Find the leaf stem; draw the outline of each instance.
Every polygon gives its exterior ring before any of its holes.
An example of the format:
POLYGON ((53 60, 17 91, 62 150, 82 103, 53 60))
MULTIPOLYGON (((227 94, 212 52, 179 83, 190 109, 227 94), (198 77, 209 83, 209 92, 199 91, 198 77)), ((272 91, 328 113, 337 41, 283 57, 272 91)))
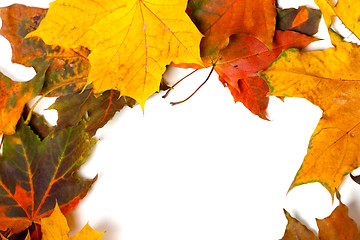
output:
POLYGON ((175 105, 182 103, 190 99, 204 84, 208 81, 214 70, 215 66, 216 65, 213 65, 209 74, 205 80, 191 95, 185 99, 181 101, 175 102, 170 102, 170 104, 174 106, 175 105))
POLYGON ((50 93, 55 90, 62 87, 67 85, 79 83, 87 81, 82 78, 81 78, 82 80, 73 81, 60 84, 54 87, 43 94, 33 105, 29 111, 28 115, 25 121, 25 125, 28 125, 31 119, 31 118, 33 111, 40 101, 50 93))
POLYGON ((2 146, 4 138, 4 134, 1 134, 0 139, 0 149, 2 146))
POLYGON ((169 94, 172 89, 175 89, 173 88, 185 79, 190 76, 194 73, 200 69, 196 69, 190 73, 178 81, 172 86, 169 88, 164 96, 162 96, 162 98, 166 98, 169 94))

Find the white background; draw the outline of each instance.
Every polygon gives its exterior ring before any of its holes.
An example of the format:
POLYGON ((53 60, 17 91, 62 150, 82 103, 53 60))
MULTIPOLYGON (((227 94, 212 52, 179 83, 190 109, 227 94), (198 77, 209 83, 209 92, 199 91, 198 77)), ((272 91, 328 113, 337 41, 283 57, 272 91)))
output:
MULTIPOLYGON (((288 98, 283 102, 274 97, 270 98, 268 114, 271 121, 265 121, 252 114, 240 103, 235 104, 230 93, 217 79, 217 75, 213 74, 207 84, 188 102, 172 107, 169 102, 184 99, 206 79, 209 68, 198 72, 177 86, 165 101, 159 94, 146 101, 144 116, 139 106, 125 110, 115 116, 113 120, 97 133, 96 137, 100 139, 93 154, 81 170, 82 174, 90 179, 99 173, 99 178, 87 196, 72 213, 67 215, 73 234, 77 232, 88 222, 94 229, 106 232, 102 239, 109 240, 191 240, 280 239, 283 235, 287 221, 283 213, 283 207, 313 230, 317 231, 315 219, 327 217, 337 205, 336 199, 333 206, 330 194, 318 182, 297 187, 287 194, 288 189, 306 153, 309 138, 321 115, 321 110, 304 99, 288 98)), ((16 80, 29 80, 34 74, 34 70, 10 63, 11 54, 10 45, 4 38, 0 38, 0 71, 16 80)), ((350 216, 360 222, 360 187, 347 176, 340 188, 343 202, 350 207, 350 216)), ((1 0, 0 7, 7 6, 13 3, 20 3, 47 8, 49 0, 17 1, 1 0)), ((281 7, 294 7, 300 5, 317 6, 311 1, 288 1, 281 1, 281 7)), ((174 71, 166 77, 173 83, 190 71, 174 71)), ((45 111, 47 119, 54 124, 57 116, 56 110, 45 111)), ((316 42, 311 48, 325 48, 330 46, 329 40, 316 42)), ((37 111, 47 108, 55 99, 49 99, 41 103, 37 111)), ((326 28, 322 20, 321 32, 317 36, 327 40, 326 28)))

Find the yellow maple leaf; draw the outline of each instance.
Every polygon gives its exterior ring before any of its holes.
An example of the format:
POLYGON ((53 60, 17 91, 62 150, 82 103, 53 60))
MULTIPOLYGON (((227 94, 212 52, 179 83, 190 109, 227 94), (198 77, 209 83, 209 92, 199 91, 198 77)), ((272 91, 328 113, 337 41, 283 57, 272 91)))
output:
POLYGON ((166 65, 172 63, 193 63, 202 64, 199 47, 202 36, 185 12, 188 0, 105 0, 101 1, 91 0, 58 0, 50 4, 49 11, 37 30, 31 33, 26 37, 39 36, 48 44, 62 46, 68 48, 74 48, 82 45, 92 50, 89 56, 91 67, 87 84, 93 83, 95 93, 100 93, 109 89, 115 89, 120 91, 122 95, 133 97, 143 108, 147 98, 159 89, 162 76, 166 69, 166 65))
POLYGON ((69 230, 65 216, 62 213, 57 203, 53 212, 49 217, 41 219, 41 223, 42 239, 45 240, 100 240, 104 232, 100 232, 93 230, 87 223, 80 232, 71 238, 68 236, 69 230))
POLYGON ((335 4, 335 0, 315 0, 315 3, 318 5, 322 12, 327 26, 330 26, 332 22, 332 18, 336 16, 342 21, 345 26, 359 38, 360 38, 360 11, 357 10, 360 8, 360 1, 356 0, 338 0, 335 4))
POLYGON ((276 96, 286 96, 306 98, 323 110, 323 115, 311 137, 307 153, 290 189, 299 185, 312 182, 319 182, 328 189, 332 196, 341 183, 343 176, 360 166, 359 156, 360 152, 360 91, 359 87, 360 75, 360 47, 356 44, 344 42, 332 32, 332 42, 335 47, 323 51, 303 52, 293 49, 287 51, 265 71, 262 74, 270 87, 270 94, 276 96))
POLYGON ((328 27, 331 25, 332 21, 332 17, 336 15, 333 9, 334 4, 333 6, 332 0, 315 0, 315 2, 319 7, 323 15, 324 19, 325 22, 328 27))

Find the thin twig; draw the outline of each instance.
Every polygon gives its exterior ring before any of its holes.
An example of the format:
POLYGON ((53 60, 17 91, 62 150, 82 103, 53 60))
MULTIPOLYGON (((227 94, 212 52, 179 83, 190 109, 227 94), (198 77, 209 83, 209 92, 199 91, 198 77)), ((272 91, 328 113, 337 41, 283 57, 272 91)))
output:
POLYGON ((170 104, 174 106, 175 105, 182 103, 188 100, 203 86, 209 79, 213 71, 214 71, 215 65, 212 66, 214 67, 212 67, 210 72, 208 76, 204 82, 188 97, 185 99, 181 101, 175 102, 170 102, 170 104))
POLYGON ((3 143, 4 138, 4 134, 3 133, 0 137, 0 149, 3 143))
POLYGON ((164 96, 162 96, 162 98, 166 98, 169 94, 172 89, 175 89, 173 88, 185 79, 190 76, 194 73, 200 69, 196 69, 190 73, 178 81, 171 87, 169 88, 164 96))
POLYGON ((62 87, 67 85, 79 83, 84 82, 86 82, 86 80, 79 80, 77 81, 67 82, 59 85, 49 90, 40 97, 34 104, 29 111, 28 115, 25 121, 25 125, 28 125, 31 119, 31 118, 33 111, 40 101, 50 93, 55 90, 62 87))

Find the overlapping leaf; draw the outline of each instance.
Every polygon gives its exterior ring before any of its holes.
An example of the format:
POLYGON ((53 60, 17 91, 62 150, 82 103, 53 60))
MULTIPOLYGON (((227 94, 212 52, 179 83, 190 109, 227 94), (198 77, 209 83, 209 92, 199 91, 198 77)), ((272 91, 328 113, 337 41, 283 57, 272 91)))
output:
POLYGON ((201 43, 201 51, 202 57, 211 56, 215 59, 220 51, 227 46, 231 35, 240 33, 249 35, 257 39, 271 50, 275 27, 276 15, 275 0, 218 0, 214 1, 210 0, 189 0, 190 16, 199 29, 205 36, 201 43))
POLYGON ((41 69, 43 65, 51 63, 45 75, 45 82, 42 94, 52 90, 47 96, 62 96, 67 94, 81 91, 85 85, 89 71, 90 65, 87 57, 89 52, 86 48, 82 47, 75 49, 67 49, 57 46, 50 46, 45 44, 40 38, 36 37, 25 39, 24 38, 28 33, 36 29, 48 11, 45 9, 24 6, 24 5, 15 4, 7 7, 0 8, 0 17, 2 20, 2 26, 0 33, 3 36, 10 42, 12 49, 12 61, 29 67, 32 66, 37 70, 41 69))
POLYGON ((14 234, 23 230, 30 226, 33 222, 39 224, 41 218, 48 216, 51 213, 57 201, 64 213, 69 211, 78 204, 79 200, 84 197, 92 184, 97 179, 87 180, 81 178, 76 175, 79 168, 85 161, 95 143, 95 140, 90 140, 88 136, 84 131, 84 123, 74 127, 67 128, 56 133, 51 133, 42 141, 32 131, 29 127, 20 122, 16 133, 9 136, 5 136, 3 146, 3 154, 0 158, 0 231, 4 231, 8 229, 14 234))
POLYGON ((286 218, 288 219, 288 222, 284 236, 281 240, 296 240, 300 239, 309 240, 333 240, 337 239, 342 240, 344 239, 349 240, 358 240, 360 237, 360 233, 357 228, 355 221, 348 216, 348 210, 347 206, 342 203, 339 198, 340 203, 338 207, 336 207, 330 216, 321 220, 316 219, 319 228, 319 232, 318 237, 304 225, 295 219, 291 217, 291 215, 285 211, 286 218))
MULTIPOLYGON (((266 109, 269 101, 267 96, 268 90, 267 84, 263 80, 257 76, 257 72, 266 68, 280 54, 283 49, 290 48, 303 48, 316 39, 297 33, 277 31, 274 37, 275 21, 275 7, 272 1, 211 1, 191 0, 189 3, 189 14, 198 27, 204 35, 201 44, 202 59, 206 67, 214 66, 215 70, 219 75, 219 79, 224 85, 228 87, 235 101, 241 102, 252 112, 261 118, 266 119, 266 109), (259 27, 251 27, 251 31, 259 31, 255 33, 246 30, 257 21, 259 27), (249 11, 253 8, 260 9, 260 12, 256 11, 249 11), (259 24, 265 19, 268 24, 259 24), (242 7, 246 6, 247 13, 242 7), (240 18, 248 15, 249 18, 240 18), (256 14, 262 14, 261 17, 256 14)), ((199 69, 203 67, 195 64, 173 64, 173 66, 185 68, 194 68, 199 69)), ((309 27, 309 20, 307 23, 305 14, 301 14, 299 18, 303 20, 305 28, 309 27)), ((313 29, 317 29, 316 25, 313 29)))
POLYGON ((318 28, 321 17, 321 11, 316 9, 309 8, 305 6, 300 6, 299 8, 279 9, 276 11, 278 12, 276 24, 276 29, 283 30, 293 30, 311 36, 318 32, 318 28))
POLYGON ((266 110, 268 103, 268 87, 264 80, 257 75, 257 72, 261 70, 266 69, 271 62, 276 59, 283 50, 291 47, 300 48, 300 49, 306 46, 315 39, 299 33, 290 31, 276 31, 271 52, 266 46, 256 39, 247 35, 233 35, 230 39, 230 44, 221 52, 221 56, 219 60, 216 64, 215 69, 219 76, 220 81, 226 84, 233 96, 235 101, 240 101, 251 111, 255 114, 264 119, 267 119, 266 114, 266 110))
POLYGON ((88 90, 79 94, 77 93, 58 98, 54 104, 49 108, 58 110, 59 119, 57 123, 57 128, 63 128, 67 126, 75 126, 83 119, 85 119, 86 123, 85 131, 91 136, 95 135, 96 130, 104 126, 116 113, 126 106, 133 107, 136 102, 132 99, 124 96, 120 97, 120 93, 114 90, 110 90, 103 93, 101 96, 95 97, 92 90, 88 90))
POLYGON ((324 15, 325 21, 328 26, 330 26, 332 21, 332 17, 339 17, 339 18, 345 26, 359 38, 360 38, 360 26, 359 21, 360 17, 360 13, 358 10, 360 6, 360 2, 356 0, 340 0, 336 1, 330 0, 315 0, 316 4, 320 7, 321 10, 324 15))
POLYGON ((332 33, 332 41, 336 48, 331 48, 324 51, 302 52, 295 50, 285 51, 280 58, 272 64, 272 66, 263 73, 271 89, 270 94, 277 96, 289 96, 306 98, 323 110, 323 115, 311 137, 307 154, 302 165, 297 174, 291 188, 301 184, 312 182, 319 182, 327 188, 332 195, 341 182, 344 175, 359 167, 360 121, 360 115, 358 109, 360 102, 359 94, 360 66, 357 60, 360 56, 360 47, 355 44, 343 42, 339 37, 332 33))
POLYGON ((185 12, 187 0, 160 1, 155 0, 147 1, 134 0, 108 1, 96 1, 90 0, 78 2, 67 0, 58 0, 50 4, 49 12, 36 31, 27 36, 39 36, 48 44, 60 45, 67 48, 74 48, 82 45, 92 50, 89 58, 91 65, 91 70, 89 74, 88 83, 93 83, 95 94, 111 89, 115 89, 120 91, 122 95, 132 97, 144 107, 145 101, 150 95, 159 90, 161 79, 167 65, 173 62, 196 63, 201 64, 199 45, 202 36, 185 12))
POLYGON ((22 113, 24 107, 27 102, 31 99, 37 96, 43 87, 44 79, 46 68, 44 68, 31 80, 27 82, 16 82, 7 77, 0 72, 0 136, 2 133, 7 134, 11 134, 15 133, 15 127, 22 113))
POLYGON ((41 218, 41 222, 42 240, 100 240, 104 233, 93 230, 87 223, 79 233, 70 238, 69 235, 69 228, 65 217, 62 213, 57 203, 54 210, 50 216, 45 218, 41 218))
MULTIPOLYGON (((303 48, 316 39, 293 31, 276 31, 271 52, 262 42, 253 37, 245 34, 237 34, 231 36, 229 45, 221 51, 216 60, 211 57, 203 57, 204 64, 208 67, 214 65, 214 69, 219 75, 219 79, 224 85, 228 87, 235 101, 242 102, 249 110, 263 119, 267 119, 266 114, 266 109, 268 105, 268 87, 264 80, 257 75, 258 71, 266 69, 272 61, 276 59, 283 50, 289 48, 303 48)), ((183 67, 202 68, 201 66, 195 65, 180 64, 173 66, 183 67)))

